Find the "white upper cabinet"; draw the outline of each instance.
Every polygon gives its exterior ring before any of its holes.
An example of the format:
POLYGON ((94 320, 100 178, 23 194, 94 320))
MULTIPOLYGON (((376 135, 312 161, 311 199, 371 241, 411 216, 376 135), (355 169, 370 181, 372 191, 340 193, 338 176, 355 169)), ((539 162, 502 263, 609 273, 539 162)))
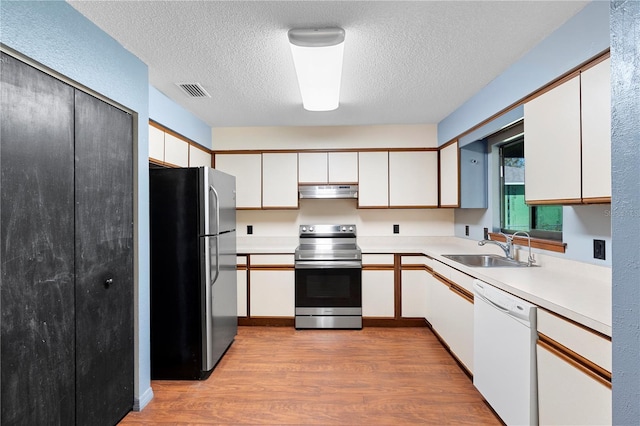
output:
POLYGON ((298 208, 298 153, 262 153, 262 208, 298 208))
POLYGON ((328 155, 328 183, 358 183, 358 152, 330 152, 328 155))
POLYGON ((155 160, 162 163, 164 162, 164 155, 165 133, 164 131, 153 126, 149 124, 149 157, 151 160, 155 160))
POLYGON ((169 164, 180 167, 189 167, 189 143, 170 134, 165 132, 165 142, 164 161, 169 164))
POLYGON ((610 203, 611 191, 611 170, 610 79, 609 60, 607 59, 583 71, 578 75, 524 104, 525 170, 525 200, 531 204, 610 203))
POLYGON ((216 154, 215 159, 215 168, 222 171, 230 174, 236 176, 236 207, 242 209, 259 209, 262 205, 261 201, 262 175, 262 154, 216 154))
POLYGON ((358 156, 359 184, 358 207, 388 207, 389 203, 389 154, 386 152, 360 152, 358 156))
POLYGON ((556 202, 560 204, 581 198, 580 97, 580 77, 577 76, 524 104, 524 108, 525 184, 525 198, 528 203, 556 202))
POLYGON ((204 150, 190 144, 189 149, 189 166, 194 167, 211 166, 211 154, 204 150))
POLYGON ((299 183, 328 183, 328 155, 325 151, 320 153, 298 153, 298 179, 299 183))
POLYGON ((438 207, 438 151, 398 151, 400 152, 389 152, 389 207, 438 207))
POLYGON ((440 150, 440 207, 457 207, 460 205, 459 196, 459 158, 458 143, 455 142, 440 150))
POLYGON ((610 59, 606 60, 581 73, 582 131, 582 197, 586 203, 592 199, 611 197, 611 101, 610 78, 610 59))

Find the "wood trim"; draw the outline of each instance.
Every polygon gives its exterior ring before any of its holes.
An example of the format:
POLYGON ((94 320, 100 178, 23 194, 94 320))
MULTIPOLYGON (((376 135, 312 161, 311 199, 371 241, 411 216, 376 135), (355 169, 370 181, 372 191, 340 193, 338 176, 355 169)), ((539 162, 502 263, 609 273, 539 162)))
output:
POLYGON ((590 198, 583 198, 582 201, 585 204, 610 204, 611 202, 611 197, 592 197, 590 198))
MULTIPOLYGON (((329 185, 358 185, 358 182, 298 182, 298 186, 310 186, 329 185)), ((355 197, 354 200, 356 200, 355 197)))
MULTIPOLYGON (((566 250, 566 243, 558 241, 541 239, 537 238, 531 238, 531 247, 534 248, 561 253, 564 253, 566 250)), ((505 242, 506 238, 500 234, 491 232, 487 235, 489 235, 490 239, 501 242, 505 242)), ((515 244, 523 246, 528 247, 528 242, 526 238, 517 236, 513 239, 515 244)))
POLYGON ((458 203, 457 205, 441 205, 438 207, 443 208, 458 208, 460 207, 458 203))
POLYGON ((446 286, 452 291, 463 298, 472 303, 474 303, 474 295, 466 289, 462 287, 456 283, 441 275, 434 271, 432 274, 435 279, 439 281, 446 286))
POLYGON ((404 264, 406 265, 401 265, 401 271, 415 270, 431 272, 432 270, 427 265, 411 264, 412 265, 404 264))
POLYGON ((590 328, 571 319, 565 317, 557 313, 544 308, 539 307, 537 308, 542 310, 546 313, 550 314, 560 319, 568 322, 575 326, 580 328, 595 335, 600 338, 602 338, 611 342, 612 340, 611 336, 609 336, 603 333, 590 328))
POLYGON ((473 293, 472 293, 458 285, 454 283, 452 283, 449 287, 450 290, 462 297, 468 301, 473 304, 474 302, 474 297, 473 293))
POLYGON ((391 148, 355 148, 333 149, 254 149, 232 150, 213 150, 210 152, 214 155, 221 154, 253 154, 276 153, 324 153, 347 152, 353 152, 357 153, 362 152, 411 152, 415 151, 420 152, 435 152, 439 151, 439 147, 395 147, 391 148))
POLYGON ((384 271, 395 270, 395 266, 393 265, 379 264, 364 264, 362 268, 363 270, 370 271, 384 271))
POLYGON ((454 140, 451 140, 442 145, 441 144, 438 148, 439 151, 453 144, 458 142, 458 140, 456 139, 452 139, 454 140))
POLYGON ((565 78, 570 79, 572 75, 579 71, 583 71, 601 62, 610 56, 610 50, 609 48, 584 62, 578 66, 570 70, 556 79, 551 81, 546 85, 497 112, 479 123, 458 135, 454 138, 447 142, 448 144, 452 140, 460 139, 512 110, 520 106, 563 82, 565 78))
POLYGON ((363 317, 363 327, 428 327, 426 320, 423 318, 390 318, 368 317, 363 317))
POLYGON ((149 125, 156 128, 177 138, 189 144, 190 145, 207 153, 213 155, 213 151, 182 135, 150 119, 149 121, 149 125))
POLYGON ((439 206, 437 205, 391 205, 387 208, 394 209, 432 209, 439 208, 439 206))
POLYGON ((283 271, 294 270, 294 265, 253 265, 248 268, 252 271, 260 270, 283 271))
POLYGON ((401 259, 401 255, 397 254, 394 254, 394 317, 396 320, 402 318, 402 282, 401 259))
POLYGON ((238 326, 266 326, 289 327, 294 327, 295 321, 293 317, 238 317, 238 326))
POLYGON ((264 210, 260 207, 236 207, 236 210, 255 211, 258 210, 264 210))
POLYGON ((582 198, 577 198, 575 199, 556 199, 534 200, 525 200, 527 205, 567 205, 582 204, 582 198))
POLYGON ((299 209, 299 205, 295 207, 291 206, 274 206, 262 207, 261 210, 297 210, 299 209))
POLYGON ((537 343, 538 345, 577 368, 595 380, 611 389, 612 387, 612 376, 610 372, 561 344, 541 333, 538 333, 539 339, 537 343))

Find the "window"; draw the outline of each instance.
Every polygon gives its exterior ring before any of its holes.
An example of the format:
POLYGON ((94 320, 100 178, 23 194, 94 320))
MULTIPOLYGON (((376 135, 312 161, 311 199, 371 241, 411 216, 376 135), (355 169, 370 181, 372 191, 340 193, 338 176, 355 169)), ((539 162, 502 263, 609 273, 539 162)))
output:
POLYGON ((557 205, 539 206, 528 206, 525 202, 525 191, 524 172, 525 168, 524 147, 524 136, 522 132, 516 132, 513 136, 503 139, 503 144, 499 147, 500 157, 500 201, 501 219, 500 228, 503 233, 512 233, 518 231, 526 231, 533 237, 562 241, 562 206, 557 205))

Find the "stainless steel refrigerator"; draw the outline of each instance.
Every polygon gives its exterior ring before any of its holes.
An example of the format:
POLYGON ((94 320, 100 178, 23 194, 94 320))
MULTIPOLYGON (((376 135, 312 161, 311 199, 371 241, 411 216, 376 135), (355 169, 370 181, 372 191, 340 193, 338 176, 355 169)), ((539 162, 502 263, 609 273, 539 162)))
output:
POLYGON ((237 306, 235 177, 208 167, 170 169, 150 169, 151 296, 151 379, 206 379, 232 343, 237 333, 237 306))

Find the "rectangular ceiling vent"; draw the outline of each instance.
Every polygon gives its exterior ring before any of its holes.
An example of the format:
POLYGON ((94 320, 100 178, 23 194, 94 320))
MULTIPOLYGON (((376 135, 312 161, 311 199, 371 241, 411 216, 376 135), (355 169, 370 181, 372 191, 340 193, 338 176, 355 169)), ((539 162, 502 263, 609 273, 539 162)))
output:
POLYGON ((211 98, 211 95, 198 83, 176 83, 177 86, 181 88, 184 93, 188 96, 194 98, 202 98, 207 97, 211 98))

